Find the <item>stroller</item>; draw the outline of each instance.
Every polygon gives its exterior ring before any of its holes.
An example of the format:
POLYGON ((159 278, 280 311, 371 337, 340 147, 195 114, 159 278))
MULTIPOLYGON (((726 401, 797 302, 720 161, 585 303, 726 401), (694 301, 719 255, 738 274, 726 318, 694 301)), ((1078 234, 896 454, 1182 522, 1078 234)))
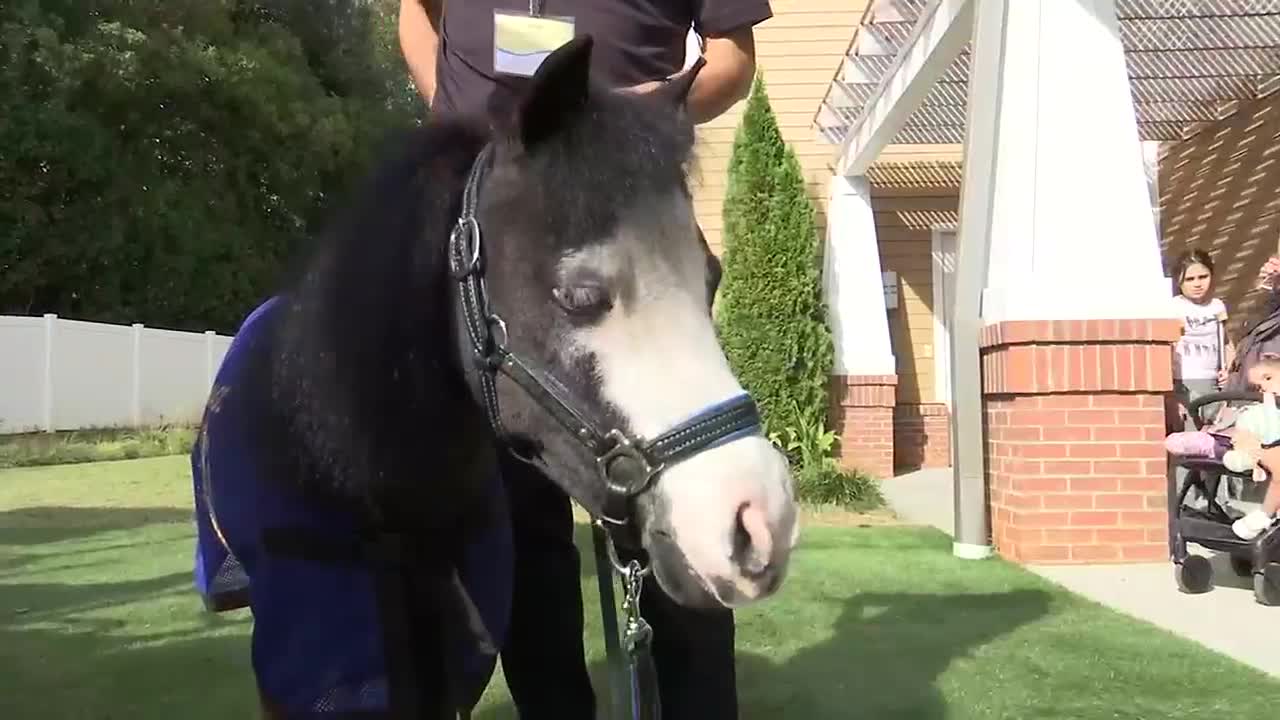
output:
MULTIPOLYGON (((1229 555, 1231 568, 1242 578, 1252 578, 1255 600, 1262 605, 1280 606, 1280 521, 1253 540, 1242 540, 1232 531, 1231 524, 1245 514, 1229 501, 1221 502, 1220 492, 1238 484, 1247 490, 1256 487, 1250 474, 1233 472, 1216 459, 1175 457, 1172 466, 1187 469, 1186 480, 1179 489, 1173 468, 1169 473, 1169 544, 1177 585, 1181 591, 1194 594, 1207 592, 1213 585, 1213 567, 1205 556, 1188 554, 1187 545, 1191 543, 1229 555), (1203 508, 1194 507, 1187 499, 1193 488, 1207 501, 1203 508)), ((1230 436, 1239 408, 1263 401, 1262 393, 1250 389, 1246 373, 1264 352, 1280 352, 1280 289, 1273 292, 1261 319, 1247 329, 1221 391, 1203 396, 1190 403, 1188 411, 1196 429, 1230 436)), ((1219 324, 1220 338, 1225 339, 1225 332, 1219 324)))

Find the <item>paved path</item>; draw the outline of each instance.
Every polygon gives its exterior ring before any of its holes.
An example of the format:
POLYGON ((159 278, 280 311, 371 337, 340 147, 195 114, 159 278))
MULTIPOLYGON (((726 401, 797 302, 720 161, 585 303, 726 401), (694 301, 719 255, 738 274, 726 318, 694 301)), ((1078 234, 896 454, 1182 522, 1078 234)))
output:
MULTIPOLYGON (((1215 588, 1204 595, 1186 595, 1177 589, 1169 562, 1115 565, 1027 566, 1030 570, 1078 594, 1182 636, 1280 678, 1280 607, 1267 607, 1256 604, 1247 580, 1236 578, 1224 558, 1213 558, 1215 588)), ((882 487, 891 507, 904 521, 936 527, 949 535, 953 533, 953 500, 950 470, 923 470, 886 481, 882 487)), ((1192 545, 1192 551, 1213 557, 1211 553, 1192 545)))

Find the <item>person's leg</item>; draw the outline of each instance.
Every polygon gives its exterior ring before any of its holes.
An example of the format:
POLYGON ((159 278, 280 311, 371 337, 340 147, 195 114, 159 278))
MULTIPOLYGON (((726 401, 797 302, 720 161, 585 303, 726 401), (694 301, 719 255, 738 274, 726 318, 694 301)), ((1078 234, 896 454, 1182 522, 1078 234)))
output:
POLYGON ((1166 438, 1165 445, 1167 451, 1171 454, 1187 457, 1206 458, 1214 457, 1216 443, 1214 437, 1206 432, 1198 431, 1172 433, 1166 438))
POLYGON ((653 653, 660 691, 664 720, 738 720, 738 708, 735 665, 735 622, 732 610, 696 610, 677 605, 659 586, 651 575, 646 581, 641 598, 642 614, 653 628, 653 653))
POLYGON ((1268 489, 1261 504, 1261 510, 1270 517, 1274 518, 1280 511, 1280 483, 1272 479, 1269 483, 1268 489))
POLYGON ((514 552, 514 579, 510 627, 500 655, 505 678, 521 720, 592 720, 595 716, 595 698, 585 660, 583 609, 580 580, 580 561, 573 537, 574 527, 571 502, 564 492, 537 469, 502 452, 501 469, 511 511, 514 552))
MULTIPOLYGON (((1175 382, 1173 390, 1176 408, 1181 412, 1185 412, 1191 400, 1191 390, 1187 383, 1179 380, 1175 382)), ((1175 477, 1175 490, 1180 493, 1187 482, 1189 471, 1182 466, 1170 467, 1175 477)), ((1193 508, 1203 508, 1206 504, 1198 490, 1194 488, 1188 491, 1184 499, 1186 505, 1193 508)), ((1182 432, 1195 432, 1197 428, 1189 415, 1181 421, 1182 432)))
MULTIPOLYGON (((663 720, 737 720, 738 712, 735 661, 735 624, 733 612, 727 609, 713 610, 692 609, 680 605, 668 597, 651 572, 645 579, 641 594, 641 614, 653 630, 652 652, 662 707, 663 720)), ((625 547, 618 547, 619 557, 624 563, 637 556, 625 547)))
POLYGON ((1260 508, 1247 514, 1233 523, 1232 529, 1235 534, 1243 539, 1250 540, 1258 536, 1273 524, 1280 509, 1280 483, 1273 474, 1269 480, 1268 488, 1262 501, 1260 508))
MULTIPOLYGON (((1174 389, 1178 404, 1185 412, 1192 402, 1205 395, 1217 391, 1216 380, 1187 379, 1176 381, 1174 389)), ((1207 507, 1207 501, 1197 489, 1192 489, 1187 494, 1185 499, 1188 506, 1199 509, 1207 507)), ((1189 471, 1180 467, 1176 469, 1176 487, 1180 492, 1185 483, 1189 471)), ((1183 423, 1183 432, 1197 432, 1195 420, 1188 411, 1183 423)), ((1219 498, 1226 492, 1228 483, 1222 481, 1219 485, 1219 498)), ((1213 417, 1212 407, 1201 410, 1202 417, 1213 417)))

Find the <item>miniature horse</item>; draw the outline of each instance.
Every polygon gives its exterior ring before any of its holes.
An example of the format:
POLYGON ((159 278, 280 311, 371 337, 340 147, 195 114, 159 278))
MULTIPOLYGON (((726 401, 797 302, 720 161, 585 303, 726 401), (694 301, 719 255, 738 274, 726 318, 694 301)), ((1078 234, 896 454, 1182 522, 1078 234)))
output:
POLYGON ((491 129, 462 117, 436 117, 410 134, 347 212, 334 222, 288 284, 243 323, 218 373, 193 457, 200 547, 197 570, 221 576, 242 568, 255 621, 252 658, 264 709, 276 717, 449 717, 474 705, 492 670, 509 609, 511 543, 495 452, 511 452, 538 466, 595 517, 608 521, 613 538, 645 552, 662 589, 687 606, 735 607, 768 597, 781 585, 799 528, 786 459, 761 433, 755 406, 728 368, 710 317, 708 250, 697 229, 685 176, 695 136, 684 104, 698 67, 648 95, 602 89, 589 78, 591 39, 581 36, 547 57, 513 110, 491 129))

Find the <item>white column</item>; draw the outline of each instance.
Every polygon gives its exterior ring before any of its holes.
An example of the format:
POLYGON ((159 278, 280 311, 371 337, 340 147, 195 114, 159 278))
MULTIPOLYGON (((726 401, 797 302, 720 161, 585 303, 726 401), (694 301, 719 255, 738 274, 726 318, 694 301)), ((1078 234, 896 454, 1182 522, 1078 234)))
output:
POLYGON ((835 351, 834 375, 894 375, 896 370, 889 333, 877 239, 868 183, 864 177, 845 177, 837 175, 832 177, 828 200, 826 240, 824 255, 824 288, 835 351))
POLYGON ((988 186, 965 188, 966 192, 992 192, 991 254, 981 312, 986 323, 1025 319, 1093 319, 1170 317, 1170 284, 1164 275, 1150 207, 1149 192, 1115 8, 1115 0, 1020 0, 1006 3, 978 0, 977 13, 1005 13, 1003 53, 992 76, 971 78, 969 103, 995 103, 995 123, 971 129, 969 152, 983 152, 994 146, 994 167, 988 186))

